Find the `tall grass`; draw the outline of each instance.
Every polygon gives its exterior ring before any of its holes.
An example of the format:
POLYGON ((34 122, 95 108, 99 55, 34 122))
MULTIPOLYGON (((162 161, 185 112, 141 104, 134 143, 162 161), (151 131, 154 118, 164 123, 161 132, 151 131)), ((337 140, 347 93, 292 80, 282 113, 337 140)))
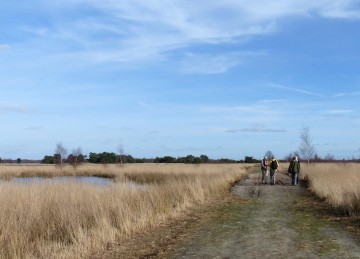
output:
POLYGON ((302 170, 303 174, 303 177, 307 177, 309 181, 309 186, 310 190, 320 197, 325 199, 334 207, 342 209, 348 215, 360 215, 360 164, 350 163, 345 163, 341 164, 337 163, 327 163, 325 164, 316 164, 304 165, 302 170))
MULTIPOLYGON (((241 177, 245 172, 244 166, 236 165, 127 165, 122 167, 116 166, 87 166, 76 169, 76 173, 83 171, 107 174, 108 171, 114 178, 121 179, 110 187, 56 181, 21 184, 8 181, 3 181, 0 185, 0 258, 72 258, 87 257, 92 254, 105 249, 107 244, 113 242, 120 237, 128 237, 135 232, 156 225, 170 218, 179 216, 183 212, 193 207, 210 201, 216 197, 221 197, 233 182, 241 177), (126 182, 130 180, 145 184, 146 188, 135 188, 126 182)), ((12 172, 5 171, 9 168, 0 166, 0 176, 5 174, 9 177, 21 175, 25 168, 14 168, 12 172)), ((26 169, 27 175, 36 176, 39 169, 46 171, 48 176, 52 175, 50 168, 44 169, 40 166, 26 169)), ((56 167, 53 172, 58 173, 56 167)))
POLYGON ((7 180, 18 177, 46 177, 69 176, 96 176, 109 178, 113 178, 117 175, 119 175, 119 170, 121 167, 121 165, 106 165, 88 164, 84 164, 80 166, 74 167, 69 165, 61 166, 51 165, 43 164, 45 165, 35 164, 0 164, 0 179, 7 180))

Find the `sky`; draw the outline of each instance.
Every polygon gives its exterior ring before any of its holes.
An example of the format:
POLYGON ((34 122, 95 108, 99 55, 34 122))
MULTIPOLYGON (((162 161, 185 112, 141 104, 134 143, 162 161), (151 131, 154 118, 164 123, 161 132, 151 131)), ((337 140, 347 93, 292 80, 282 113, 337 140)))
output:
POLYGON ((360 157, 360 142, 358 136, 360 124, 360 72, 360 2, 351 0, 279 0, 275 1, 255 0, 209 0, 205 1, 175 0, 95 0, 14 0, 0 2, 0 158, 40 159, 54 153, 57 143, 61 143, 70 152, 80 146, 85 155, 91 152, 117 152, 121 146, 125 153, 141 159, 168 155, 176 157, 203 154, 215 159, 223 158, 242 159, 246 156, 260 158, 269 150, 280 159, 297 150, 301 144, 300 133, 304 127, 309 128, 312 142, 319 156, 331 154, 340 159, 345 158, 360 157))

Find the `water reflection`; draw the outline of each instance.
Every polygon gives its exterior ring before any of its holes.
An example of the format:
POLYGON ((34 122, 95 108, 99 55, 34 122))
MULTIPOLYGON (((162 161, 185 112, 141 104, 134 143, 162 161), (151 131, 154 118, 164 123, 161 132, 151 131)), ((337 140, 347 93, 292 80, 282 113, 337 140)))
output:
POLYGON ((103 186, 109 186, 115 183, 113 179, 97 177, 95 176, 62 176, 60 177, 47 178, 37 177, 21 177, 15 178, 11 181, 18 183, 25 183, 23 184, 31 183, 56 181, 67 182, 86 184, 91 184, 103 186))
MULTIPOLYGON (((89 184, 106 187, 113 187, 118 186, 113 179, 109 178, 105 178, 94 176, 61 176, 57 177, 48 178, 40 177, 23 177, 13 178, 10 182, 22 184, 43 183, 65 182, 83 184, 89 184)), ((146 185, 133 182, 129 181, 124 182, 116 183, 121 185, 139 190, 146 190, 148 186, 146 185)), ((0 183, 5 181, 0 180, 0 183)))

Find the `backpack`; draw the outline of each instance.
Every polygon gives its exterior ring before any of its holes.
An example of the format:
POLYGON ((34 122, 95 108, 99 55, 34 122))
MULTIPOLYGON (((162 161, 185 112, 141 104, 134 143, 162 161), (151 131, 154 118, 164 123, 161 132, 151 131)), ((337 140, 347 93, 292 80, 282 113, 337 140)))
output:
POLYGON ((278 162, 275 160, 274 159, 271 163, 271 168, 272 170, 276 170, 278 167, 278 162))

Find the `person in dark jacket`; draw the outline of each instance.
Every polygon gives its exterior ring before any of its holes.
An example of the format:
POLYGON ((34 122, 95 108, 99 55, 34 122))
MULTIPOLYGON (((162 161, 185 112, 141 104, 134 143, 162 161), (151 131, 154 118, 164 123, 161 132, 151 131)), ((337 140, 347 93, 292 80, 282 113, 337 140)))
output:
POLYGON ((292 185, 297 185, 298 181, 299 175, 301 171, 300 161, 299 161, 297 156, 295 156, 290 162, 289 166, 288 171, 291 175, 292 179, 292 185))
POLYGON ((270 183, 271 185, 275 185, 276 181, 276 175, 277 169, 279 165, 278 161, 276 160, 275 156, 273 156, 269 164, 270 170, 270 183))

